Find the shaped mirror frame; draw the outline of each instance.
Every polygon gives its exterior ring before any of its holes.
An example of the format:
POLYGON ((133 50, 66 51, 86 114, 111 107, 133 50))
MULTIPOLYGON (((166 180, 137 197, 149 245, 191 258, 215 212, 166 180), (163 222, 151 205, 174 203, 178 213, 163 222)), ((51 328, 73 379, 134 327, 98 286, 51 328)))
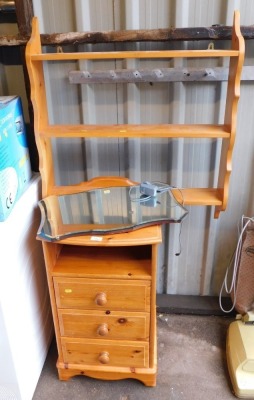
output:
POLYGON ((106 234, 125 232, 151 225, 181 222, 188 212, 183 206, 176 201, 170 190, 160 192, 153 196, 143 195, 140 191, 140 185, 127 187, 112 187, 100 189, 96 189, 73 194, 53 196, 49 196, 39 202, 39 206, 41 211, 41 223, 37 234, 37 238, 48 241, 54 241, 77 235, 97 234, 101 235, 106 234))

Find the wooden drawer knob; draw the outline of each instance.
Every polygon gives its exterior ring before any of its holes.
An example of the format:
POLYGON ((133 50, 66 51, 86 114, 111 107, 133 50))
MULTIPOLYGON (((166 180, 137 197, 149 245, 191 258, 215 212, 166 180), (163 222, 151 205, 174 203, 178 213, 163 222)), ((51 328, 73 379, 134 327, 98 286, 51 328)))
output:
POLYGON ((95 299, 95 303, 100 306, 102 306, 107 304, 107 298, 105 293, 103 292, 99 292, 101 293, 97 293, 95 299))
POLYGON ((100 352, 98 359, 101 364, 108 364, 110 360, 109 357, 109 353, 107 352, 102 352, 101 354, 100 352))
POLYGON ((105 323, 104 323, 100 325, 99 326, 97 330, 97 332, 100 336, 104 336, 108 335, 109 331, 108 329, 108 325, 105 323))

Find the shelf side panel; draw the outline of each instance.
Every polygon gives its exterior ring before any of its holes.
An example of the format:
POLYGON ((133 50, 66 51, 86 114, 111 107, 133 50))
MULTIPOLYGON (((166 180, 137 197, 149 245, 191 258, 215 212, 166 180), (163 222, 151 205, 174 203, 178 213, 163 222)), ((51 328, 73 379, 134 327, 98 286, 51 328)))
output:
POLYGON ((237 112, 238 102, 240 95, 240 86, 242 69, 244 60, 245 46, 244 40, 240 28, 240 15, 238 11, 235 11, 234 16, 234 22, 232 30, 232 39, 231 46, 233 50, 238 50, 239 54, 238 58, 230 58, 229 73, 225 114, 224 124, 230 127, 231 136, 229 140, 224 140, 222 145, 220 166, 219 169, 218 188, 223 188, 223 199, 222 206, 215 209, 215 219, 219 216, 220 211, 224 211, 226 208, 228 200, 229 182, 232 169, 232 156, 235 140, 237 121, 237 112))
POLYGON ((43 138, 38 134, 44 127, 48 126, 48 121, 47 104, 46 91, 45 87, 43 66, 42 62, 38 62, 34 63, 32 60, 33 55, 36 54, 41 53, 41 46, 38 19, 33 17, 32 26, 32 34, 26 48, 26 61, 31 88, 31 97, 34 113, 34 124, 35 138, 39 156, 39 165, 42 181, 42 189, 43 197, 47 196, 50 192, 50 187, 52 187, 54 182, 52 154, 51 142, 48 138, 43 138))

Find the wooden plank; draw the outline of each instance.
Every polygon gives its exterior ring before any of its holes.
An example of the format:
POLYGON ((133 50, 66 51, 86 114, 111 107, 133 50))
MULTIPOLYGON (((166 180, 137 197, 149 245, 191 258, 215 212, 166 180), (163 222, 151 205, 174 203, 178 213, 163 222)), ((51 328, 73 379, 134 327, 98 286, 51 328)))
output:
POLYGON ((183 188, 179 189, 173 189, 172 192, 175 198, 179 203, 184 205, 201 206, 207 205, 216 206, 221 206, 222 202, 223 194, 223 190, 218 188, 183 188))
MULTIPOLYGON (((151 250, 151 246, 119 247, 108 247, 100 248, 100 251, 95 252, 93 247, 89 246, 63 246, 57 262, 52 272, 53 276, 71 277, 100 278, 135 280, 151 280, 151 267, 152 269, 150 258, 151 250), (120 264, 122 268, 118 268, 120 264), (92 263, 93 268, 90 267, 92 263)), ((86 235, 86 239, 89 240, 90 236, 86 235)))
POLYGON ((240 51, 236 50, 206 50, 174 50, 152 51, 123 51, 101 52, 94 52, 58 53, 51 53, 31 54, 31 61, 57 61, 80 60, 92 60, 115 59, 149 59, 188 58, 203 58, 226 57, 238 57, 240 51))
MULTIPOLYGON (((80 371, 84 365, 85 374, 89 374, 91 370, 90 366, 95 366, 99 374, 100 370, 100 365, 107 364, 107 366, 120 368, 119 373, 116 369, 113 379, 121 379, 121 368, 126 367, 130 370, 133 369, 137 374, 137 368, 149 368, 149 343, 142 341, 128 341, 120 340, 116 341, 103 339, 105 340, 91 339, 62 337, 61 339, 65 362, 69 365, 74 365, 79 367, 80 371), (105 352, 105 361, 103 361, 102 356, 105 352), (85 365, 83 360, 85 360, 85 365)), ((135 377, 135 375, 132 370, 132 377, 135 377)), ((139 379, 138 374, 135 378, 139 379)))
POLYGON ((29 39, 29 36, 11 35, 0 35, 0 47, 9 47, 24 46, 26 45, 29 39))
POLYGON ((53 168, 53 163, 51 141, 47 139, 40 138, 38 134, 41 128, 48 125, 48 117, 47 102, 43 67, 42 63, 37 63, 35 64, 31 62, 31 54, 37 53, 41 53, 41 46, 37 20, 37 18, 34 18, 32 23, 33 27, 33 32, 30 40, 26 47, 26 63, 31 85, 31 100, 33 105, 34 115, 34 126, 36 143, 40 160, 40 170, 42 181, 42 197, 46 197, 50 192, 50 188, 54 183, 54 175, 52 174, 53 168))
POLYGON ((33 10, 33 4, 32 0, 15 0, 15 5, 17 18, 17 22, 19 31, 19 35, 27 37, 31 35, 31 30, 32 30, 31 26, 33 15, 34 15, 33 10))
MULTIPOLYGON (((119 187, 119 186, 123 187, 134 186, 140 184, 137 182, 133 181, 126 177, 114 176, 103 176, 99 177, 96 177, 89 180, 90 181, 81 182, 78 184, 72 186, 72 188, 76 188, 71 191, 64 192, 62 192, 66 194, 79 193, 85 191, 87 191, 100 188, 119 187)), ((54 192, 54 188, 52 188, 53 192, 53 194, 57 194, 54 192)), ((69 187, 68 185, 67 188, 69 187)))
MULTIPOLYGON (((77 45, 87 43, 114 43, 137 42, 160 42, 209 40, 213 41, 224 40, 231 40, 232 34, 232 26, 215 25, 210 27, 200 27, 178 28, 142 30, 125 30, 115 31, 83 32, 53 33, 55 34, 41 34, 41 42, 43 46, 52 46, 77 45)), ((29 39, 29 36, 18 34, 20 35, 0 35, 0 46, 16 46, 25 45, 29 39)), ((245 40, 250 40, 254 39, 254 25, 248 26, 241 26, 241 31, 245 40)), ((25 0, 16 0, 16 3, 20 3, 25 0)))
MULTIPOLYGON (((186 41, 209 40, 213 41, 222 40, 231 40, 232 36, 232 26, 216 25, 209 27, 197 27, 179 28, 135 30, 102 31, 92 32, 79 32, 57 33, 49 35, 45 34, 41 35, 43 45, 63 45, 87 43, 104 43, 139 42, 158 42, 181 41, 186 41)), ((241 26, 241 32, 245 39, 254 39, 254 25, 248 26, 241 26)))
POLYGON ((111 83, 129 83, 152 82, 181 82, 204 81, 226 81, 228 76, 228 68, 224 67, 210 68, 182 68, 167 68, 145 69, 133 69, 90 71, 69 71, 69 82, 72 84, 111 83))
POLYGON ((244 61, 245 51, 245 42, 241 34, 240 27, 240 16, 239 11, 235 11, 234 16, 234 24, 232 32, 232 39, 231 48, 239 51, 239 58, 230 58, 229 69, 229 76, 227 88, 226 105, 225 110, 224 121, 225 125, 230 126, 231 136, 228 142, 224 141, 222 144, 218 180, 217 187, 223 187, 223 201, 222 206, 215 208, 215 218, 219 217, 220 212, 225 210, 228 202, 229 188, 229 182, 232 169, 232 156, 234 147, 237 125, 237 111, 240 94, 241 74, 244 61))
POLYGON ((61 137, 66 138, 70 137, 75 138, 86 137, 109 138, 156 138, 230 138, 230 132, 228 127, 224 125, 198 124, 200 125, 174 124, 160 124, 154 125, 150 124, 148 125, 120 124, 118 125, 53 125, 40 129, 39 133, 41 137, 61 137))
POLYGON ((109 314, 106 314, 105 311, 97 310, 87 310, 59 309, 58 313, 61 335, 66 336, 92 338, 96 338, 100 339, 103 338, 115 340, 134 340, 141 341, 139 340, 149 341, 149 336, 150 317, 149 313, 141 312, 134 312, 124 311, 124 318, 122 311, 113 311, 109 314))
POLYGON ((157 364, 157 329, 156 306, 156 301, 157 279, 157 275, 158 253, 158 245, 153 245, 152 248, 152 275, 151 286, 150 303, 151 307, 150 312, 150 334, 149 363, 150 368, 155 368, 157 364))
POLYGON ((100 237, 101 239, 100 241, 94 240, 92 236, 88 235, 84 235, 66 238, 58 241, 59 244, 64 244, 82 246, 110 247, 127 246, 139 246, 143 245, 161 243, 162 239, 161 234, 161 227, 157 225, 136 230, 131 232, 125 233, 121 233, 109 235, 104 235, 100 237))
MULTIPOLYGON (((69 278, 65 277, 55 277, 54 280, 55 295, 58 308, 66 308, 92 310, 124 310, 131 311, 150 312, 150 280, 136 280, 114 279, 106 279, 104 275, 101 279, 95 278, 69 278), (103 298, 100 294, 104 294, 103 298)), ((105 263, 105 271, 107 267, 105 263)), ((71 270, 71 265, 69 267, 71 270)))
MULTIPOLYGON (((199 81, 210 82, 216 82, 227 81, 228 79, 229 68, 225 67, 205 68, 182 68, 168 68, 146 69, 127 69, 105 70, 98 70, 90 71, 86 70, 78 71, 69 71, 69 82, 72 84, 89 84, 104 83, 102 84, 111 83, 140 83, 151 82, 155 83, 166 82, 195 82, 199 81)), ((244 66, 241 77, 241 81, 254 81, 254 70, 253 66, 244 66)))

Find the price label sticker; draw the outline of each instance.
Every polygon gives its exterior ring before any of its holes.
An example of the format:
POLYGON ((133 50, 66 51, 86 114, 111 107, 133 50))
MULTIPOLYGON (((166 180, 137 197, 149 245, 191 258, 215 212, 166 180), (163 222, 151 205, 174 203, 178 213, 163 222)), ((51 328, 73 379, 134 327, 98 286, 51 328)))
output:
POLYGON ((104 190, 104 194, 110 194, 110 190, 109 189, 105 189, 107 190, 104 190))
POLYGON ((91 236, 90 240, 92 241, 96 241, 99 242, 103 240, 103 238, 98 236, 91 236))

